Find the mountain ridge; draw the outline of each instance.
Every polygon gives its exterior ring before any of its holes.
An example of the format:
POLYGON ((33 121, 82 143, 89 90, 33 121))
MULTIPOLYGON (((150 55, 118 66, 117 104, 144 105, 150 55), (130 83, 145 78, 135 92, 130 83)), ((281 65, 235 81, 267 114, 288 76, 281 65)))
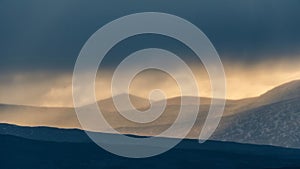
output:
MULTIPOLYGON (((298 103, 300 100, 300 80, 297 80, 284 84, 273 89, 258 97, 239 100, 231 100, 227 101, 222 119, 216 132, 219 133, 218 137, 214 137, 217 139, 224 140, 230 140, 240 142, 247 142, 247 133, 255 131, 259 133, 260 132, 250 128, 264 124, 267 125, 266 129, 270 128, 271 131, 276 132, 272 130, 272 126, 275 120, 272 121, 272 116, 282 116, 286 123, 291 122, 297 126, 300 121, 297 121, 298 117, 298 103), (252 123, 248 129, 236 124, 241 119, 246 119, 243 123, 248 124, 247 119, 252 123), (235 137, 225 136, 226 134, 219 134, 224 132, 234 132, 235 137), (235 133, 241 132, 233 128, 239 128, 243 132, 239 135, 235 133), (257 119, 257 117, 265 118, 257 121, 250 120, 252 119, 257 119), (286 102, 290 98, 295 100, 292 102, 286 102), (285 102, 289 106, 289 110, 282 102, 285 102), (289 119, 289 115, 293 115, 294 119, 289 119), (266 116, 263 112, 267 112, 268 116, 266 116), (277 106, 277 109, 272 108, 277 106), (288 90, 287 94, 284 93, 288 90)), ((16 124, 26 126, 46 126, 62 128, 73 128, 82 129, 73 108, 46 108, 40 107, 36 108, 23 106, 10 106, 0 105, 0 123, 16 124)), ((173 123, 177 116, 181 105, 178 105, 179 98, 171 98, 171 102, 167 106, 163 114, 158 119, 153 122, 144 124, 137 124, 126 119, 117 112, 114 107, 112 98, 109 98, 100 104, 109 105, 107 109, 104 108, 103 114, 107 121, 118 131, 124 134, 133 134, 145 136, 155 135, 165 130, 173 123)), ((208 113, 210 98, 205 98, 200 107, 198 116, 195 124, 188 136, 188 138, 197 138, 208 113)), ((277 137, 273 135, 275 142, 270 142, 269 139, 266 139, 265 145, 271 143, 275 145, 286 146, 300 147, 300 144, 296 144, 298 140, 300 141, 300 136, 295 138, 291 135, 294 141, 288 145, 286 141, 279 141, 284 137, 278 133, 277 137)), ((143 104, 139 107, 140 110, 148 108, 149 104, 148 100, 143 99, 143 104)), ((261 142, 261 138, 257 137, 257 140, 253 140, 249 143, 261 142)), ((140 102, 141 97, 134 97, 135 103, 140 102)), ((284 123, 286 132, 289 133, 288 125, 284 123)), ((297 133, 299 128, 296 128, 289 130, 297 133)), ((127 94, 120 97, 127 97, 127 94)), ((192 102, 192 104, 197 104, 196 102, 192 102)), ((182 105, 187 107, 190 105, 182 105)), ((176 137, 176 135, 172 136, 171 137, 176 137)), ((186 118, 188 119, 188 114, 186 118)))

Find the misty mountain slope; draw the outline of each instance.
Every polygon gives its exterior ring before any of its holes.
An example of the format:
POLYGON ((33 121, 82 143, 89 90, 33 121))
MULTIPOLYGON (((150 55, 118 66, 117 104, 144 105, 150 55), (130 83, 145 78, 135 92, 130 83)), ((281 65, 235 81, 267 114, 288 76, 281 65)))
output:
POLYGON ((263 94, 258 97, 254 98, 249 102, 243 105, 243 108, 240 110, 247 110, 270 104, 294 98, 300 97, 300 80, 296 80, 278 86, 270 90, 263 94))
MULTIPOLYGON (((124 121, 128 121, 127 124, 116 128, 116 130, 120 132, 120 133, 131 134, 149 136, 157 135, 168 129, 173 124, 176 119, 177 118, 180 107, 179 105, 168 105, 165 110, 160 117, 156 120, 152 122, 143 124, 139 124, 131 122, 125 119, 119 120, 123 122, 124 125, 124 121)), ((188 135, 187 138, 197 138, 203 125, 205 120, 207 116, 207 112, 209 105, 203 105, 199 107, 199 112, 197 118, 198 119, 191 119, 191 117, 189 114, 185 114, 185 116, 184 121, 179 124, 183 126, 190 122, 195 120, 194 126, 192 127, 191 131, 188 135)), ((181 131, 182 130, 178 129, 173 133, 169 135, 163 135, 166 137, 179 137, 181 131)), ((189 106, 183 106, 188 109, 189 109, 189 106)), ((114 120, 119 119, 118 117, 114 120)))
MULTIPOLYGON (((81 127, 77 118, 76 112, 75 112, 74 108, 52 107, 40 107, 30 106, 16 105, 0 104, 0 123, 4 123, 15 124, 25 126, 47 126, 63 128, 76 128, 80 129, 81 127)), ((113 125, 119 125, 120 121, 114 121, 114 114, 117 114, 112 98, 107 99, 98 101, 98 103, 106 117, 111 117, 113 125)), ((131 98, 132 103, 136 108, 140 110, 147 109, 149 106, 149 101, 145 99, 132 95, 130 95, 130 100, 131 98)), ((121 98, 127 97, 127 95, 121 94, 123 95, 114 96, 121 98)), ((124 125, 127 125, 127 122, 124 122, 124 125)))
POLYGON ((286 83, 277 87, 276 87, 273 89, 260 96, 257 102, 271 103, 275 103, 276 102, 290 99, 300 97, 300 80, 296 80, 288 83, 286 83))
MULTIPOLYGON (((299 123, 300 119, 298 114, 299 110, 300 81, 294 81, 277 87, 258 97, 239 100, 228 100, 225 107, 224 115, 213 138, 217 140, 226 140, 239 142, 276 145, 288 147, 299 147, 299 123)), ((81 128, 75 112, 73 108, 54 108, 10 105, 0 105, 0 122, 28 126, 47 126, 63 128, 81 128)), ((109 124, 121 133, 128 134, 143 135, 147 136, 156 135, 169 128, 177 117, 180 106, 180 98, 168 98, 166 108, 163 114, 156 120, 152 122, 143 124, 135 123, 126 119, 115 109, 112 98, 97 102, 101 107, 102 112, 109 124)), ((206 119, 207 113, 209 109, 211 99, 207 98, 200 98, 200 110, 194 126, 191 130, 187 137, 190 138, 198 138, 199 134, 206 119)), ((145 99, 134 96, 130 96, 133 103, 138 109, 143 110, 149 108, 149 101, 145 99)), ((183 106, 189 110, 189 106, 199 104, 196 98, 190 97, 191 103, 183 106)), ((185 120, 181 125, 185 125, 191 121, 189 114, 187 112, 185 120)), ((173 133, 164 137, 177 137, 178 133, 183 132, 179 130, 173 133)), ((125 95, 120 95, 114 97, 128 97, 125 95)), ((106 132, 104 127, 100 132, 106 132)))
MULTIPOLYGON (((231 141, 244 143, 261 144, 274 145, 286 147, 293 147, 300 148, 300 96, 300 81, 294 81, 275 88, 260 97, 228 102, 225 108, 225 115, 221 120, 219 126, 211 139, 227 141, 231 141), (226 114, 226 110, 231 113, 226 114)), ((127 126, 119 129, 122 133, 132 133, 140 135, 153 135, 158 134, 166 129, 169 125, 158 125, 134 127, 127 126)), ((200 106, 200 112, 194 126, 187 137, 190 138, 198 138, 200 132, 206 117, 209 106, 209 104, 200 106)), ((180 99, 176 98, 172 98, 172 105, 180 104, 180 99)), ((208 99, 203 103, 209 103, 208 99)), ((173 137, 176 137, 176 133, 174 133, 173 137)), ((196 102, 192 102, 193 105, 196 102)))
MULTIPOLYGON (((10 105, 0 105, 0 122, 3 123, 15 124, 25 126, 46 126, 64 128, 81 128, 74 109, 72 108, 55 108, 26 106, 10 105)), ((115 111, 112 98, 101 101, 98 102, 104 116, 109 123, 111 125, 115 128, 143 128, 157 126, 165 126, 157 131, 162 131, 164 130, 173 123, 177 116, 181 105, 167 105, 167 106, 163 114, 155 121, 150 123, 142 124, 138 124, 124 118, 119 112, 115 111)), ((148 100, 133 96, 131 96, 134 106, 141 110, 149 108, 149 102, 148 100), (141 103, 142 104, 139 106, 135 104, 141 103)), ((200 114, 205 114, 208 108, 207 106, 200 106, 200 114)), ((124 131, 124 133, 131 133, 131 130, 129 131, 124 131)), ((140 133, 148 135, 145 131, 140 133)), ((125 95, 120 96, 115 97, 125 97, 125 95)), ((188 114, 185 118, 189 118, 188 114)), ((190 108, 187 106, 185 107, 188 109, 190 108)), ((104 130, 101 132, 105 132, 105 127, 104 130)), ((134 134, 137 132, 132 132, 134 134)))
POLYGON ((232 116, 228 117, 224 117, 222 120, 221 125, 212 138, 213 139, 227 141, 232 141, 246 143, 260 144, 275 145, 279 146, 288 147, 300 148, 300 97, 290 99, 264 106, 254 109, 232 116), (228 124, 226 128, 221 127, 227 123, 228 124))
MULTIPOLYGON (((166 169, 170 168, 194 168, 217 169, 232 169, 241 168, 246 169, 285 168, 298 168, 300 165, 300 150, 282 148, 270 146, 265 146, 241 144, 227 142, 208 141, 200 145, 197 140, 184 140, 171 150, 158 156, 142 159, 132 159, 117 156, 105 151, 93 143, 69 143, 42 141, 31 140, 13 136, 4 135, 0 135, 0 147, 1 151, 0 158, 0 168, 6 169, 27 168, 33 168, 54 169, 58 168, 69 169, 124 168, 162 168, 166 169)), ((124 144, 120 145, 113 145, 122 147, 125 146, 130 149, 131 145, 124 144)))
MULTIPOLYGON (((249 108, 245 106, 248 105, 251 103, 256 99, 254 98, 245 98, 247 99, 233 100, 226 100, 224 110, 223 116, 231 115, 237 113, 243 109, 244 108, 249 108)), ((206 113, 207 111, 208 113, 209 107, 211 104, 212 99, 211 98, 203 97, 198 98, 193 96, 183 96, 187 101, 188 99, 188 104, 187 104, 183 106, 194 105, 200 105, 200 108, 205 109, 206 113)), ((177 106, 181 105, 181 97, 175 97, 167 99, 167 105, 169 106, 173 105, 177 105, 177 106)), ((157 103, 159 106, 161 102, 162 105, 162 101, 157 101, 157 103)))
MULTIPOLYGON (((149 100, 144 98, 139 97, 134 95, 129 94, 129 96, 131 103, 136 109, 140 110, 144 110, 149 108, 150 104, 149 100)), ((98 101, 98 104, 101 110, 105 112, 116 112, 117 110, 114 104, 113 97, 98 101)), ((119 100, 127 99, 128 95, 126 94, 119 94, 121 95, 114 96, 114 100, 116 98, 121 99, 119 100)))
POLYGON ((257 108, 261 106, 267 105, 289 99, 300 97, 300 80, 296 80, 281 85, 276 87, 257 97, 241 99, 239 100, 227 100, 226 103, 225 109, 223 115, 226 116, 231 115, 238 114, 245 111, 257 108))
POLYGON ((3 123, 7 123, 20 125, 27 126, 49 126, 53 127, 74 128, 80 128, 80 125, 77 119, 77 117, 73 108, 47 107, 22 106, 20 105, 8 105, 0 104, 0 122, 3 123))

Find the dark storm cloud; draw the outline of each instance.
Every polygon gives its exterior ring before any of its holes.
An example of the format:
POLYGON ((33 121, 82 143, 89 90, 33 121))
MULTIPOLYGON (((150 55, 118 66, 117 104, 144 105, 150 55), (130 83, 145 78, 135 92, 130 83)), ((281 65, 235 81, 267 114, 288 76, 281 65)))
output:
MULTIPOLYGON (((298 64, 300 57, 300 0, 264 0, 242 1, 238 0, 222 1, 209 0, 205 2, 196 0, 184 1, 165 0, 139 1, 126 0, 122 1, 113 0, 107 1, 59 0, 50 1, 44 0, 29 0, 25 1, 13 0, 0 0, 0 103, 20 104, 46 106, 72 106, 72 70, 79 52, 86 41, 93 33, 107 23, 122 16, 133 13, 150 11, 170 13, 186 19, 200 28, 212 42, 219 53, 225 68, 227 83, 228 98, 235 99, 257 96, 278 85, 292 80, 299 79, 300 73, 298 64)), ((104 80, 100 81, 98 86, 102 89, 109 89, 112 71, 121 60, 134 51, 146 48, 161 48, 172 51, 183 58, 186 62, 196 63, 197 57, 183 44, 171 38, 157 35, 147 34, 126 39, 115 46, 108 54, 103 61, 102 67, 110 69, 104 71, 104 80)), ((135 83, 133 94, 143 97, 148 96, 148 89, 158 85, 173 97, 176 93, 175 88, 167 79, 163 79, 156 74, 147 73, 140 76, 135 83)), ((204 77, 205 73, 201 72, 202 68, 196 64, 191 66, 199 75, 196 80, 203 86, 201 96, 210 97, 209 81, 204 77)), ((109 90, 104 90, 96 94, 99 99, 110 97, 109 90)))
MULTIPOLYGON (((146 2, 136 1, 90 1, 76 0, 46 1, 30 0, 26 1, 8 0, 1 0, 0 5, 0 71, 38 70, 42 69, 47 71, 60 70, 72 71, 74 65, 79 52, 86 40, 99 28, 110 21, 124 15, 138 12, 153 11, 170 13, 185 18, 199 27, 211 40, 220 54, 222 60, 234 60, 241 62, 254 63, 269 59, 296 57, 300 50, 300 1, 261 0, 251 1, 238 1, 240 0, 198 2, 197 0, 177 2, 172 0, 162 1, 155 0, 146 2)), ((107 66, 114 65, 131 52, 140 48, 153 47, 159 47, 174 50, 183 56, 188 56, 189 51, 181 44, 169 38, 150 36, 144 38, 138 37, 132 38, 120 44, 109 54, 113 57, 106 58, 107 66)))

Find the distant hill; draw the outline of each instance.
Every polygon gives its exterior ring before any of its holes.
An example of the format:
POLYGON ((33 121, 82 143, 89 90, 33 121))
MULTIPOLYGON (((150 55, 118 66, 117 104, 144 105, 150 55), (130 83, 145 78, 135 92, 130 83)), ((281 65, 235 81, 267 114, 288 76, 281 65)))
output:
POLYGON ((265 104, 269 104, 291 99, 300 97, 300 80, 296 80, 285 84, 278 86, 262 95, 258 98, 258 102, 262 102, 265 104))
MULTIPOLYGON (((239 100, 227 100, 223 117, 212 139, 258 144, 267 144, 288 147, 300 148, 300 137, 298 133, 300 133, 300 112, 299 108, 300 98, 300 80, 281 85, 273 89, 258 97, 250 98, 239 100)), ((180 98, 176 97, 167 100, 167 106, 163 114, 155 121, 150 123, 140 124, 132 122, 126 119, 117 112, 113 104, 113 99, 109 98, 98 102, 107 121, 116 129, 121 133, 126 134, 132 134, 144 136, 156 135, 167 129, 177 117, 180 106, 184 106, 188 109, 190 105, 200 105, 199 114, 193 127, 187 138, 198 138, 200 132, 207 115, 211 99, 209 98, 200 98, 200 104, 195 97, 188 97, 191 103, 184 105, 180 105, 180 98)), ((0 122, 28 126, 47 126, 63 128, 81 128, 75 112, 73 108, 54 108, 6 105, 0 105, 0 122)), ((132 95, 130 97, 134 106, 140 110, 148 109, 150 105, 148 100, 132 95)), ((175 133, 164 137, 177 137, 175 133)), ((120 95, 114 97, 127 97, 127 95, 120 95)), ((186 118, 189 123, 189 117, 187 113, 186 118)), ((17 133, 26 133, 30 135, 29 131, 17 133)), ((155 103, 159 106, 160 101, 155 103)), ((177 132, 181 132, 179 129, 177 132)))
POLYGON ((80 124, 79 123, 75 112, 73 108, 49 107, 38 107, 30 106, 14 105, 10 105, 0 104, 0 121, 1 123, 5 123, 16 124, 26 126, 49 126, 53 127, 72 128, 80 128, 80 124))
MULTIPOLYGON (((117 98, 121 100, 125 99, 129 96, 131 102, 134 107, 139 110, 143 110, 148 108, 150 107, 150 103, 148 99, 143 98, 133 95, 123 94, 121 94, 114 97, 115 98, 117 98)), ((102 111, 107 112, 116 112, 117 110, 114 105, 113 98, 108 98, 106 99, 105 99, 98 101, 98 103, 102 111)))
POLYGON ((274 88, 268 91, 260 96, 255 98, 251 98, 247 103, 243 105, 244 109, 245 110, 253 108, 257 108, 257 107, 274 103, 282 101, 300 97, 300 80, 296 80, 281 85, 274 88))

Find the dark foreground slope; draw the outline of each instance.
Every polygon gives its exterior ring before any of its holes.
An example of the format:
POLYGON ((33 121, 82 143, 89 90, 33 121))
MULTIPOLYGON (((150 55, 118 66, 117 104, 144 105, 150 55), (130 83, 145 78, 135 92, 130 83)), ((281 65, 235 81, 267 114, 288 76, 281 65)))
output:
POLYGON ((115 156, 103 150, 92 143, 65 143, 31 140, 13 136, 4 135, 0 135, 0 169, 15 169, 19 168, 24 169, 65 169, 118 168, 195 168, 220 168, 224 169, 229 168, 241 168, 245 169, 250 168, 300 168, 300 150, 280 148, 279 147, 251 145, 210 141, 200 145, 196 140, 185 140, 175 148, 161 155, 145 159, 131 159, 115 156))

